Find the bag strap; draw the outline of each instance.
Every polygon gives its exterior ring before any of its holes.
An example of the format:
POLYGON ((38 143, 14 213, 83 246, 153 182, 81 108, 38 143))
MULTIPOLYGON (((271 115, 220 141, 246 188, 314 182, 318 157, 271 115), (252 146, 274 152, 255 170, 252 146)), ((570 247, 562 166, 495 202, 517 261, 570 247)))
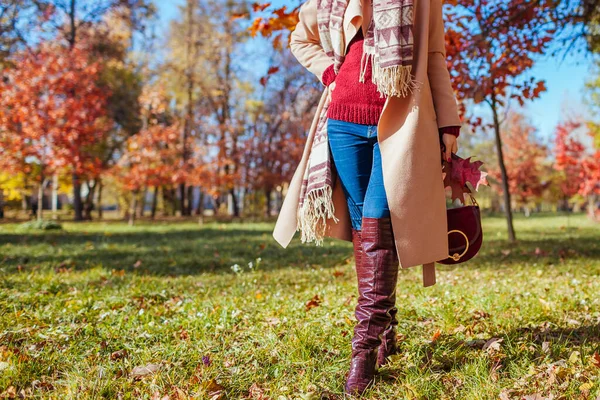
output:
POLYGON ((422 269, 423 277, 423 286, 426 287, 430 286, 435 285, 436 281, 436 277, 435 264, 434 262, 430 262, 432 263, 423 264, 423 271, 422 269))

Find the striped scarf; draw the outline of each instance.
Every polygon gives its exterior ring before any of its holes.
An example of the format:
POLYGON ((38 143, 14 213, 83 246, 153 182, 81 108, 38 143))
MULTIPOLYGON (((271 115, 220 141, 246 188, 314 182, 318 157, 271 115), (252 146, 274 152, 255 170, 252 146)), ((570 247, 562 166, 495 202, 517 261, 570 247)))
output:
MULTIPOLYGON (((413 51, 413 0, 372 0, 373 16, 365 37, 361 67, 360 82, 364 82, 365 71, 370 61, 372 65, 372 80, 382 96, 394 96, 405 97, 418 87, 412 75, 411 70, 413 51)), ((314 242, 318 245, 322 245, 327 226, 326 220, 330 218, 337 222, 332 197, 333 190, 332 165, 327 133, 327 112, 330 100, 328 95, 319 117, 308 162, 303 178, 297 213, 297 230, 301 231, 301 242, 314 242)), ((349 0, 318 0, 317 19, 321 45, 328 56, 333 59, 335 73, 338 73, 345 56, 346 46, 343 29, 343 18, 349 0)))

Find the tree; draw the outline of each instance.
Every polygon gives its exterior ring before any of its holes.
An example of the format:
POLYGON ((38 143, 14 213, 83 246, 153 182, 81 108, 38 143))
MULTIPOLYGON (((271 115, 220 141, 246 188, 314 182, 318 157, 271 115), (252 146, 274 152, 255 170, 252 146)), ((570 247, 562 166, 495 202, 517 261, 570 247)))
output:
POLYGON ((132 193, 132 199, 129 214, 129 221, 132 225, 135 221, 137 206, 137 200, 141 190, 148 187, 153 187, 157 188, 172 181, 174 176, 177 172, 176 161, 181 150, 182 145, 177 124, 168 126, 155 125, 143 130, 128 139, 125 152, 117 164, 111 171, 122 184, 124 188, 132 193))
POLYGON ((250 137, 246 140, 242 164, 246 171, 244 180, 248 189, 263 192, 266 199, 265 216, 271 216, 271 198, 275 191, 291 179, 295 166, 301 157, 306 134, 312 121, 311 117, 320 97, 320 88, 314 77, 297 62, 289 51, 273 50, 271 59, 273 65, 268 71, 267 75, 261 79, 262 89, 254 90, 260 94, 256 100, 250 103, 249 111, 250 119, 248 129, 250 137))
MULTIPOLYGON (((545 146, 541 145, 535 136, 535 129, 525 118, 522 114, 511 112, 508 117, 504 133, 503 152, 505 156, 505 163, 508 176, 507 181, 509 185, 508 190, 515 195, 517 204, 525 206, 527 211, 531 203, 540 197, 545 186, 542 180, 544 169, 544 161, 547 156, 547 150, 545 146)), ((490 169, 490 175, 501 182, 502 174, 500 168, 490 169)), ((496 186, 496 190, 500 193, 505 190, 504 185, 496 186)))
POLYGON ((560 190, 563 195, 563 209, 568 210, 568 200, 577 193, 579 193, 583 178, 583 170, 581 162, 585 152, 585 148, 581 142, 573 137, 573 132, 577 130, 582 126, 581 122, 573 120, 568 120, 557 125, 555 132, 555 145, 554 149, 555 159, 555 169, 561 173, 558 183, 560 190))
MULTIPOLYGON (((219 171, 215 175, 215 184, 219 185, 221 193, 232 196, 233 214, 239 216, 238 202, 235 181, 239 177, 240 139, 243 131, 235 112, 236 108, 245 107, 240 99, 244 94, 244 86, 241 75, 241 66, 243 62, 239 53, 241 45, 248 36, 247 30, 237 17, 246 13, 246 3, 236 0, 218 2, 214 0, 189 0, 181 10, 182 17, 172 22, 169 38, 170 52, 166 65, 180 117, 185 123, 182 135, 204 143, 212 142, 217 148, 215 156, 211 161, 219 171), (203 119, 203 130, 198 129, 203 119)), ((189 160, 193 157, 187 148, 181 159, 180 169, 190 168, 189 160)), ((182 208, 182 214, 191 211, 191 202, 188 198, 187 207, 182 208)))
MULTIPOLYGON (((494 132, 509 236, 510 241, 517 240, 512 221, 510 182, 502 144, 502 126, 504 121, 500 114, 507 111, 511 99, 517 100, 522 106, 525 101, 537 98, 545 89, 545 82, 534 79, 524 80, 519 78, 534 65, 534 58, 546 52, 555 32, 555 24, 552 18, 553 3, 532 4, 526 1, 503 0, 491 2, 484 0, 453 0, 449 3, 454 6, 447 12, 446 34, 449 69, 459 100, 487 104, 492 114, 492 127, 494 132)), ((481 121, 471 116, 468 121, 476 125, 481 121)))
POLYGON ((0 121, 1 145, 5 153, 2 159, 17 171, 29 173, 34 172, 38 182, 38 219, 42 218, 43 187, 49 174, 60 170, 79 175, 93 174, 99 163, 92 150, 106 132, 105 107, 107 95, 97 84, 100 65, 89 60, 90 50, 83 43, 70 49, 55 43, 42 43, 35 52, 23 51, 11 59, 18 66, 5 70, 0 90, 3 94, 0 100, 0 121))

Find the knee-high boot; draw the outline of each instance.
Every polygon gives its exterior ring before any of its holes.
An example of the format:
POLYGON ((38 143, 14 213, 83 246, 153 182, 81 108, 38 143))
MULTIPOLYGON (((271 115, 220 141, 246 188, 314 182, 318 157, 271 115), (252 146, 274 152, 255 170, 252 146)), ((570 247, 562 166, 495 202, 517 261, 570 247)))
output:
MULTIPOLYGON (((397 354, 397 327, 398 323, 397 316, 397 307, 395 306, 390 310, 391 320, 390 324, 384 333, 382 338, 382 342, 379 347, 377 359, 377 365, 382 366, 386 364, 389 356, 397 354)), ((352 241, 356 268, 360 264, 363 251, 362 247, 361 232, 360 230, 352 229, 352 241)), ((394 252, 395 259, 394 263, 398 264, 397 253, 394 252)), ((395 304, 396 300, 396 291, 394 293, 392 302, 395 304)))
POLYGON ((398 265, 390 218, 362 218, 362 229, 360 233, 362 252, 356 266, 359 296, 355 312, 357 323, 354 329, 354 335, 352 341, 352 357, 350 369, 345 387, 346 393, 356 395, 362 394, 367 387, 372 383, 376 372, 376 367, 379 349, 384 334, 389 327, 392 320, 398 271, 398 265))

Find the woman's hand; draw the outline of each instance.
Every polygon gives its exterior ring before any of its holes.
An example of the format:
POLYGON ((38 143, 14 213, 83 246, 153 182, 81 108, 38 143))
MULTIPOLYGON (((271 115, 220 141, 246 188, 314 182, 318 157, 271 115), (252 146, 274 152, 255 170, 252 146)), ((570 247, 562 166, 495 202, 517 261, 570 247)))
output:
POLYGON ((451 153, 457 153, 458 149, 458 144, 457 137, 452 134, 443 134, 442 138, 443 146, 442 150, 444 154, 443 155, 444 159, 449 162, 451 161, 451 153))

